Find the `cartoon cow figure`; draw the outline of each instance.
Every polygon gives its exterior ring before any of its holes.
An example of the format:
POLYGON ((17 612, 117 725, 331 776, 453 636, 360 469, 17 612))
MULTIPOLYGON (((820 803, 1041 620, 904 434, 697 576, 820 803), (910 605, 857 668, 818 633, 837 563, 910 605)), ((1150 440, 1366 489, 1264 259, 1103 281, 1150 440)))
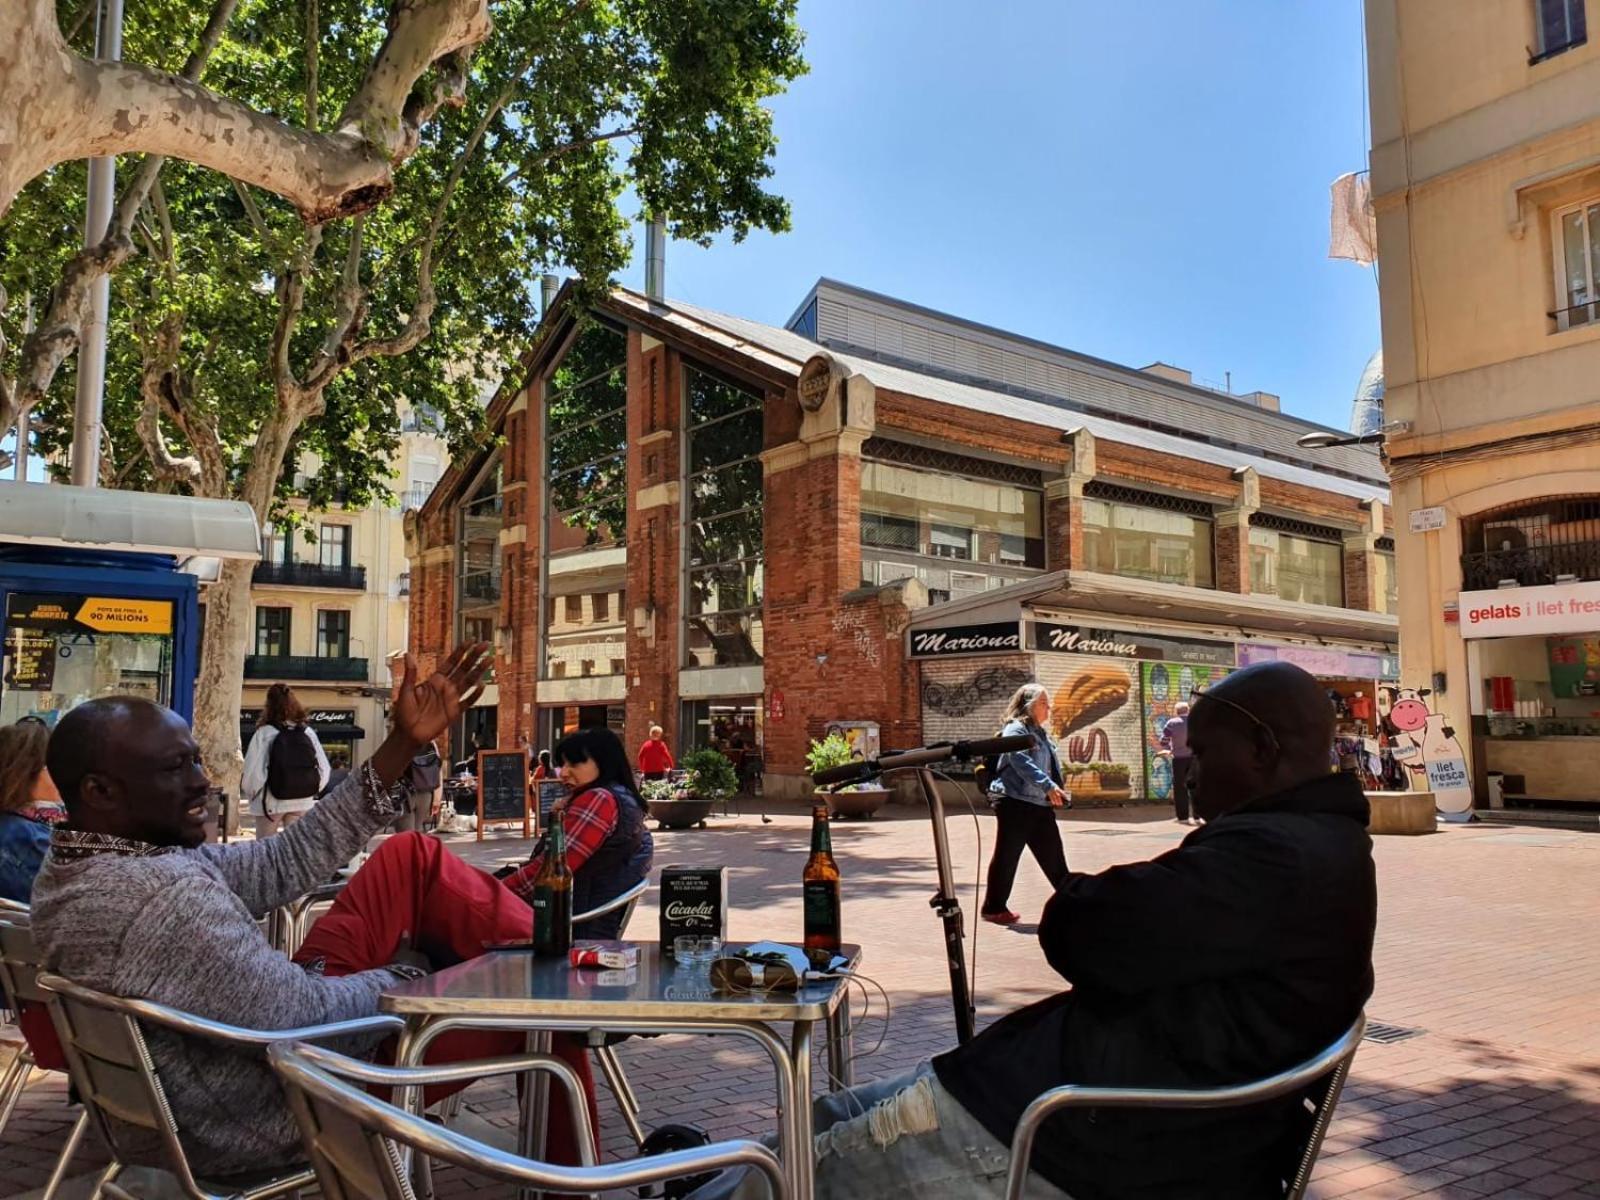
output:
POLYGON ((1430 694, 1430 689, 1386 688, 1380 689, 1380 708, 1385 709, 1388 722, 1394 730, 1394 757, 1416 776, 1425 775, 1427 762, 1462 757, 1462 751, 1443 715, 1432 712, 1423 698, 1430 694))

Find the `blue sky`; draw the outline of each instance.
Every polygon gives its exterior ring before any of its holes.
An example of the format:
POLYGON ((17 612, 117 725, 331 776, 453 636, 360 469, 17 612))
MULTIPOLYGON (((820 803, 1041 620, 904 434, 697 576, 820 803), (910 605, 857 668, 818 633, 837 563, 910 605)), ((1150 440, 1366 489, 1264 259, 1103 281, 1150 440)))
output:
MULTIPOLYGON (((1136 367, 1158 359, 1191 369, 1198 381, 1279 393, 1286 411, 1343 427, 1361 368, 1379 344, 1377 287, 1371 269, 1327 259, 1328 186, 1338 174, 1365 167, 1361 0, 800 0, 811 72, 774 104, 780 145, 774 186, 794 204, 793 231, 702 249, 673 242, 667 253, 667 292, 673 297, 781 325, 820 274, 1136 367)), ((642 260, 622 280, 641 287, 642 260)))

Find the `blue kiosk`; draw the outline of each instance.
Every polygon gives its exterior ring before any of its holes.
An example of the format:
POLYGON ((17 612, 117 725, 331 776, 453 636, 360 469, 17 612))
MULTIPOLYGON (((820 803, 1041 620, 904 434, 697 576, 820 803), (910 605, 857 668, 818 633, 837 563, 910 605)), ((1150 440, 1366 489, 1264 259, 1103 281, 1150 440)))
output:
POLYGON ((166 705, 192 720, 201 631, 199 583, 216 577, 222 559, 260 559, 260 533, 252 511, 245 503, 69 486, 0 481, 0 612, 3 616, 3 657, 0 661, 0 724, 35 715, 51 725, 70 708, 96 696, 132 693, 166 705))

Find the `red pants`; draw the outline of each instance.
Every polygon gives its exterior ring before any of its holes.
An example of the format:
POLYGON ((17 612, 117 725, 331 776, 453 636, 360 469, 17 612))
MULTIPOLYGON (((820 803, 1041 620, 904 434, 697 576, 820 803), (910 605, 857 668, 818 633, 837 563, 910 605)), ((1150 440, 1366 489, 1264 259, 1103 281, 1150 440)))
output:
MULTIPOLYGON (((413 832, 392 835, 350 880, 329 911, 311 927, 295 961, 323 958, 327 975, 336 976, 387 965, 405 936, 439 968, 483 954, 484 942, 528 939, 533 917, 526 903, 489 875, 460 860, 435 838, 413 832)), ((461 1031, 444 1035, 429 1046, 426 1062, 451 1062, 516 1055, 524 1050, 524 1037, 521 1033, 461 1031)), ((566 1093, 557 1086, 551 1086, 545 1159, 572 1166, 579 1162, 566 1093)), ((590 1128, 599 1129, 592 1075, 584 1045, 572 1037, 556 1036, 553 1051, 576 1070, 587 1092, 590 1128)), ((425 1089, 430 1104, 466 1084, 425 1089)))

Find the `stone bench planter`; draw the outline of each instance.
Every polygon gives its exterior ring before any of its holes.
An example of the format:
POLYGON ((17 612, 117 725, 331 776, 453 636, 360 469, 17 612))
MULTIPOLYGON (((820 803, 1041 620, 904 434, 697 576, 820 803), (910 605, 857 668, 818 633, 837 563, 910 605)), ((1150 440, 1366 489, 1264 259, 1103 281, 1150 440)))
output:
POLYGON ((1369 833, 1375 835, 1411 835, 1433 833, 1437 831, 1434 794, 1430 791, 1420 792, 1365 792, 1370 808, 1369 833))

